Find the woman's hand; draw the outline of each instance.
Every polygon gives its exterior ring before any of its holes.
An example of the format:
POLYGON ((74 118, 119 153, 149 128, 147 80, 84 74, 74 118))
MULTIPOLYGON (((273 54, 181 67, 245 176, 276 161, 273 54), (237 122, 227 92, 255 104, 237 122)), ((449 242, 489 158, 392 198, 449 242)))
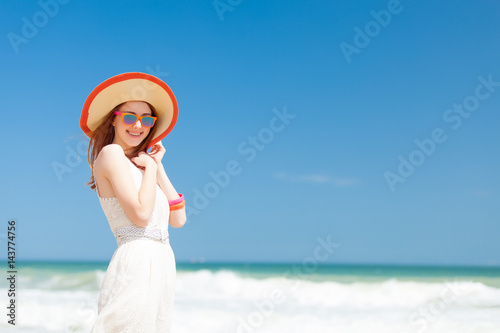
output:
POLYGON ((162 163, 161 162, 166 150, 165 149, 163 146, 161 140, 154 145, 152 146, 151 153, 148 154, 158 165, 162 163))
POLYGON ((148 154, 143 152, 139 152, 138 156, 131 159, 132 163, 133 162, 142 169, 144 170, 146 167, 150 167, 154 165, 156 168, 156 162, 153 157, 148 154))

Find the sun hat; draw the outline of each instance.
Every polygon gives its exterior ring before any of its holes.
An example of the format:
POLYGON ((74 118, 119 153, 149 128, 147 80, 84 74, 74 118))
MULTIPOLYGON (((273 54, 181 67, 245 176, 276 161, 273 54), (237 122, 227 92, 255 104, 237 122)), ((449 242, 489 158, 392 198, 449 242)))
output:
POLYGON ((92 132, 99 126, 104 119, 115 106, 128 101, 144 101, 150 103, 155 109, 158 117, 156 127, 154 131, 152 139, 148 146, 148 149, 156 143, 166 137, 176 124, 178 113, 178 107, 176 99, 173 93, 167 84, 153 75, 137 72, 130 72, 117 75, 106 80, 97 86, 90 94, 85 101, 80 120, 80 127, 87 136, 91 137, 92 132))

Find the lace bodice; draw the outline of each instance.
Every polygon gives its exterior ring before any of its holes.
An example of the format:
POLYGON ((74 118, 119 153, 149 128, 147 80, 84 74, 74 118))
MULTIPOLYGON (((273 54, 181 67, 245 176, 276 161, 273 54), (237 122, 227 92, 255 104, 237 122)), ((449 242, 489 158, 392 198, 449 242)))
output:
MULTIPOLYGON (((106 198, 100 198, 96 182, 97 195, 104 213, 107 218, 111 230, 116 238, 116 229, 120 227, 129 226, 136 226, 126 214, 117 198, 116 197, 106 198)), ((154 208, 147 227, 145 228, 159 228, 163 230, 164 235, 168 235, 168 227, 170 211, 168 201, 165 195, 157 183, 156 185, 156 199, 154 208)), ((132 177, 138 191, 141 187, 144 171, 136 167, 128 158, 132 177)))

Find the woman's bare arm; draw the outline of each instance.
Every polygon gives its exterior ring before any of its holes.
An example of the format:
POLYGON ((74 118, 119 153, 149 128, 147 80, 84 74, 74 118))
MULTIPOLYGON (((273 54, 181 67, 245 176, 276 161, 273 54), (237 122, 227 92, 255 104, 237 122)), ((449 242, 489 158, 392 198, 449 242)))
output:
MULTIPOLYGON (((165 194, 168 200, 176 200, 179 196, 177 192, 171 183, 167 175, 161 162, 157 164, 157 180, 160 187, 165 194)), ((176 210, 170 212, 169 223, 172 227, 177 228, 184 226, 186 219, 186 215, 185 206, 180 209, 176 210)))
POLYGON ((156 182, 157 166, 155 161, 146 154, 141 154, 132 160, 137 164, 145 167, 144 173, 141 186, 138 191, 136 187, 130 171, 130 165, 121 147, 116 144, 111 144, 104 147, 100 153, 100 160, 103 176, 111 183, 114 193, 127 215, 133 223, 140 227, 144 227, 148 225, 151 215, 153 211, 156 198, 156 182))

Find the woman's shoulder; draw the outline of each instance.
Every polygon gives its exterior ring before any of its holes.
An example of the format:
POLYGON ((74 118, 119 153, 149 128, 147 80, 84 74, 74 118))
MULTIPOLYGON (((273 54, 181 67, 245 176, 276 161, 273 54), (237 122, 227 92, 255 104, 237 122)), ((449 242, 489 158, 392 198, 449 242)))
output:
POLYGON ((105 146, 104 146, 99 153, 96 159, 100 157, 104 159, 110 158, 125 157, 125 154, 121 146, 117 144, 109 144, 105 146))
POLYGON ((123 149, 119 144, 114 144, 112 143, 107 145, 102 148, 100 153, 104 153, 119 154, 125 156, 123 149))
POLYGON ((102 148, 95 160, 94 165, 96 166, 101 165, 105 169, 112 165, 116 165, 117 161, 125 161, 126 157, 124 152, 121 146, 117 144, 108 144, 102 148))

